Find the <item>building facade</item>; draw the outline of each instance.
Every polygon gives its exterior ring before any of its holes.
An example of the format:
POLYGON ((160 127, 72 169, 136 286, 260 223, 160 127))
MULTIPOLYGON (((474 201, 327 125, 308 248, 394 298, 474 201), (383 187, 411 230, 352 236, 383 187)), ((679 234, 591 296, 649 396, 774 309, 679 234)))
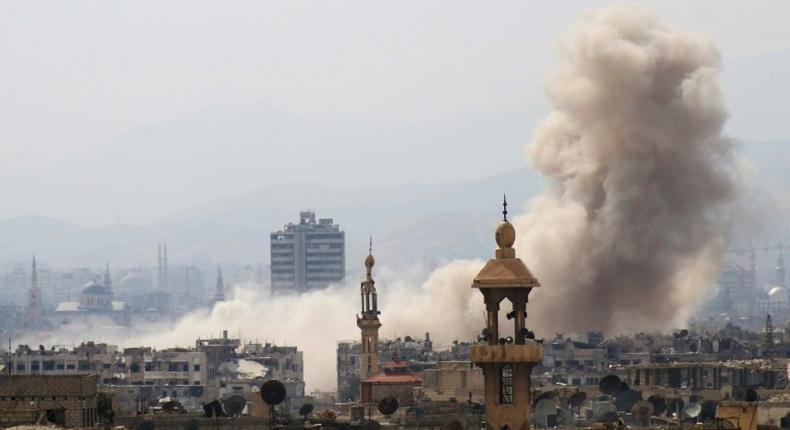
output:
POLYGON ((93 427, 98 421, 96 376, 92 375, 0 375, 0 428, 22 425, 31 425, 41 422, 50 423, 69 428, 82 428, 93 427))
POLYGON ((314 211, 301 211, 299 224, 288 223, 282 230, 270 234, 271 266, 271 286, 273 294, 288 293, 300 293, 311 290, 323 288, 334 282, 341 282, 345 276, 345 234, 329 217, 316 220, 314 211))

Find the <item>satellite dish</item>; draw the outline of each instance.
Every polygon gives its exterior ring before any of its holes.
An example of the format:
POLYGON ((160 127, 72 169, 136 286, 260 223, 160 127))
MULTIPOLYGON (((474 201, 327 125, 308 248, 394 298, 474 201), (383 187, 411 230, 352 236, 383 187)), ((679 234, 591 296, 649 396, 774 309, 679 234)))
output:
POLYGON ((144 420, 135 426, 135 430, 153 430, 155 429, 155 425, 153 421, 148 420, 144 420))
POLYGON ((534 411, 534 424, 539 427, 547 427, 551 416, 553 416, 555 421, 557 412, 556 402, 554 398, 543 398, 537 402, 534 411))
POLYGON ((737 386, 733 388, 732 393, 732 399, 736 401, 745 401, 747 388, 743 386, 737 386))
POLYGON ((309 403, 301 406, 298 412, 298 414, 306 418, 311 414, 314 408, 314 405, 309 403))
POLYGON ((718 406, 718 402, 711 400, 707 400, 702 403, 702 408, 701 417, 706 420, 714 420, 716 417, 716 413, 718 406))
POLYGON ((702 411, 702 407, 700 403, 692 402, 685 406, 684 410, 683 408, 684 415, 690 418, 695 418, 699 416, 702 411))
POLYGON ((643 421, 649 419, 653 414, 654 409, 652 402, 645 400, 640 400, 632 406, 631 411, 632 415, 636 418, 643 421))
POLYGON ((748 402, 756 402, 758 399, 758 395, 757 391, 753 388, 748 388, 746 391, 744 400, 748 402))
POLYGON ((671 417, 676 413, 680 413, 684 410, 685 402, 680 398, 671 399, 667 405, 666 415, 671 417))
POLYGON ((726 400, 731 398, 733 395, 733 386, 728 384, 724 384, 720 389, 720 396, 722 400, 726 400))
POLYGON ((384 415, 391 415, 396 412, 399 406, 399 403, 396 397, 388 396, 383 398, 379 401, 377 406, 379 411, 384 415))
POLYGON ((572 408, 579 408, 584 403, 587 398, 587 394, 585 392, 581 391, 577 392, 570 396, 568 400, 569 403, 572 408))
POLYGON ((260 394, 265 403, 271 406, 276 406, 284 401, 286 394, 285 386, 279 380, 269 380, 262 385, 260 392, 260 394))
POLYGON ((641 393, 634 390, 629 390, 620 392, 617 396, 615 400, 615 405, 618 411, 626 412, 630 412, 636 403, 643 399, 641 393))
POLYGON ((622 382, 618 376, 610 374, 602 378, 599 383, 599 387, 600 391, 604 394, 610 395, 614 395, 621 391, 622 387, 622 382))
POLYGON ((657 415, 661 415, 666 411, 667 407, 666 399, 663 396, 654 394, 650 396, 647 400, 652 404, 653 408, 653 414, 657 415))
POLYGON ((197 420, 193 419, 188 419, 190 420, 185 421, 183 425, 183 430, 198 430, 199 428, 199 424, 197 420))
POLYGON ((234 395, 224 400, 224 409, 228 416, 239 416, 242 412, 246 406, 246 399, 239 395, 234 395))

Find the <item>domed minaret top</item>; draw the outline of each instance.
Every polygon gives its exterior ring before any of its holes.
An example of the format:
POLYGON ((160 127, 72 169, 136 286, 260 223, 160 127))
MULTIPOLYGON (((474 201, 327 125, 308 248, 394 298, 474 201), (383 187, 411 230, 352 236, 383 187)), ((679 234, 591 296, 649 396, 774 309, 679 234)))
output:
POLYGON ((370 238, 369 253, 364 262, 366 269, 366 275, 360 284, 360 288, 362 308, 362 315, 378 315, 377 302, 377 294, 375 286, 375 282, 372 276, 372 270, 375 263, 375 259, 372 254, 372 238, 370 238))
POLYGON ((503 220, 498 225, 495 232, 495 237, 497 244, 499 247, 496 252, 496 258, 515 258, 515 250, 512 248, 515 241, 515 230, 511 223, 510 224, 507 218, 507 206, 506 195, 503 200, 503 220))
POLYGON ((513 247, 516 237, 515 229, 507 218, 507 202, 505 197, 503 201, 503 219, 497 226, 495 232, 495 239, 498 246, 495 252, 495 258, 488 261, 484 267, 475 278, 473 284, 474 288, 493 287, 516 288, 531 288, 539 286, 539 282, 527 268, 523 261, 516 257, 516 253, 513 247))
POLYGON ((371 277, 372 269, 375 264, 375 259, 372 254, 372 237, 370 238, 369 253, 364 262, 364 264, 367 270, 367 277, 371 277))

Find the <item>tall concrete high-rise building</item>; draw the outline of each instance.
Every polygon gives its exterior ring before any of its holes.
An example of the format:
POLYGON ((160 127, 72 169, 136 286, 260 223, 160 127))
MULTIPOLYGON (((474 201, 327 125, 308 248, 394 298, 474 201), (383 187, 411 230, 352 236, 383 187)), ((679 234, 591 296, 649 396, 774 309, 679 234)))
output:
POLYGON ((321 218, 316 222, 314 211, 301 211, 299 224, 289 223, 281 230, 270 234, 271 275, 272 294, 289 293, 298 293, 326 287, 329 283, 343 281, 345 274, 345 235, 331 218, 321 218))

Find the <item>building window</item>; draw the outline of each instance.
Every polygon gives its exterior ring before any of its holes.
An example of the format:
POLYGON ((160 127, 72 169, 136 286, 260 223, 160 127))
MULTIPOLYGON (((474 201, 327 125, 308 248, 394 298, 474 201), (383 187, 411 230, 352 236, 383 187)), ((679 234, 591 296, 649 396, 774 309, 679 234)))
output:
POLYGON ((200 366, 199 364, 195 364, 193 367, 193 370, 196 372, 200 371, 200 366))
POLYGON ((500 372, 500 403, 505 404, 513 404, 513 369, 511 365, 506 364, 501 367, 500 372))

